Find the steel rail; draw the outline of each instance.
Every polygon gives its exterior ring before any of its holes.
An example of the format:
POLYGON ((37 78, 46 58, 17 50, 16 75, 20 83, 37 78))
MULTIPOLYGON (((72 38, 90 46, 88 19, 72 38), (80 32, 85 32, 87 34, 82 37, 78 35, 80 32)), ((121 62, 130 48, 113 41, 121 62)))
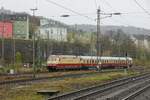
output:
MULTIPOLYGON (((142 78, 137 78, 137 79, 126 81, 112 86, 104 88, 105 89, 100 89, 96 91, 92 91, 90 94, 90 92, 87 94, 83 95, 79 97, 74 98, 73 100, 85 100, 91 97, 95 97, 94 96, 104 92, 112 89, 117 87, 122 86, 131 82, 133 82, 137 80, 144 79, 142 78)), ((139 85, 141 85, 147 82, 150 82, 150 78, 149 80, 145 82, 141 82, 141 84, 139 85)))
POLYGON ((4 85, 17 84, 22 83, 31 82, 43 80, 48 79, 60 79, 60 80, 64 78, 71 77, 78 77, 84 75, 90 75, 98 73, 99 72, 94 72, 90 73, 86 73, 74 74, 70 74, 59 76, 43 77, 35 78, 26 79, 14 80, 6 81, 2 81, 1 80, 0 85, 4 85))
MULTIPOLYGON (((119 84, 119 82, 122 82, 122 84, 126 84, 123 82, 127 81, 125 82, 132 81, 144 78, 145 77, 149 77, 150 76, 149 73, 147 73, 145 74, 139 75, 126 78, 122 78, 122 79, 115 80, 111 82, 106 83, 102 85, 94 86, 87 88, 79 90, 74 92, 68 93, 53 97, 52 97, 47 100, 70 100, 80 98, 83 96, 88 96, 89 94, 89 92, 93 91, 98 92, 99 90, 99 88, 104 88, 104 89, 100 91, 103 91, 107 89, 105 88, 109 89, 111 88, 116 84, 120 85, 119 84), (109 86, 112 85, 111 87, 109 86)), ((120 84, 121 86, 121 83, 120 84)))
POLYGON ((144 92, 150 88, 150 84, 138 90, 124 98, 121 100, 131 100, 137 96, 144 92))

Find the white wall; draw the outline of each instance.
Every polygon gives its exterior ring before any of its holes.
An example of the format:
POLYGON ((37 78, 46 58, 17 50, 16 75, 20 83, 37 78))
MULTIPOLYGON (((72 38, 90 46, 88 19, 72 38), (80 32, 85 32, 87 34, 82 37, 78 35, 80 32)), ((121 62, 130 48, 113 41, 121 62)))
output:
POLYGON ((40 28, 40 30, 41 38, 45 39, 49 39, 47 38, 59 41, 67 41, 67 29, 62 27, 57 27, 59 28, 55 27, 50 27, 48 28, 40 28))

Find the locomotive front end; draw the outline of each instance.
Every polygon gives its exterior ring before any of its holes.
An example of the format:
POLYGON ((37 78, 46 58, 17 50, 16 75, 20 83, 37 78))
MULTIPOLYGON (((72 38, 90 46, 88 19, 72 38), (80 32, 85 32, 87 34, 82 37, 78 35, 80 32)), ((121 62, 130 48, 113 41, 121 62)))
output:
POLYGON ((55 55, 51 55, 51 57, 50 55, 47 61, 47 69, 50 71, 52 71, 56 70, 57 65, 59 62, 59 56, 55 55))

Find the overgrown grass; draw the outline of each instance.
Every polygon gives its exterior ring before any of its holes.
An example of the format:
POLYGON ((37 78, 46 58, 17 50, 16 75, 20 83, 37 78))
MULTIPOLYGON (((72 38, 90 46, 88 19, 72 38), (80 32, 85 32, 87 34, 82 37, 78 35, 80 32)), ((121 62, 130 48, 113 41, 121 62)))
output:
POLYGON ((146 68, 150 68, 150 61, 148 60, 142 60, 134 59, 134 65, 141 66, 142 66, 146 68))
POLYGON ((94 85, 96 85, 104 83, 111 80, 126 76, 132 75, 138 73, 130 72, 130 71, 126 73, 122 71, 118 72, 117 70, 117 72, 99 73, 89 76, 82 77, 76 78, 66 78, 62 80, 51 80, 44 82, 40 82, 35 84, 29 85, 27 85, 23 87, 18 86, 14 88, 10 87, 4 88, 4 87, 0 89, 0 96, 2 99, 0 100, 43 100, 45 97, 36 93, 39 90, 58 90, 61 92, 59 93, 64 93, 77 90, 94 85))

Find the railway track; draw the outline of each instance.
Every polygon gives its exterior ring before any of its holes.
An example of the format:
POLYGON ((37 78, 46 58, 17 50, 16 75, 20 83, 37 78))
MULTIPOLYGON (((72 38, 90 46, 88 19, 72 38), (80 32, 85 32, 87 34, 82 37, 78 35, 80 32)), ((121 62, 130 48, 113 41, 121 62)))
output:
MULTIPOLYGON (((19 73, 9 74, 11 73, 0 74, 0 77, 16 77, 29 76, 33 76, 33 72, 30 72, 26 73, 19 73)), ((50 72, 40 72, 37 74, 48 74, 50 72)))
MULTIPOLYGON (((95 71, 79 71, 81 72, 76 71, 78 72, 74 71, 73 73, 68 71, 66 72, 59 72, 47 73, 49 72, 43 73, 39 73, 37 74, 37 78, 33 78, 33 73, 28 73, 12 74, 14 75, 8 74, 1 74, 0 77, 1 81, 0 79, 0 85, 4 85, 18 83, 29 82, 41 80, 48 79, 53 79, 57 78, 57 79, 61 78, 60 79, 64 77, 64 78, 67 77, 77 77, 75 76, 79 77, 78 76, 86 75, 90 74, 88 75, 99 73, 95 71), (5 79, 6 77, 6 81, 5 79)), ((124 71, 122 70, 102 70, 101 73, 113 72, 120 71, 124 71)))
MULTIPOLYGON (((34 78, 33 77, 33 73, 20 73, 18 74, 0 74, 0 83, 8 81, 21 80, 25 80, 26 78, 26 80, 34 78)), ((36 73, 36 78, 49 77, 60 76, 72 74, 76 74, 87 73, 92 73, 96 71, 73 71, 75 72, 71 71, 63 71, 61 72, 53 72, 49 73, 49 72, 36 73)))
POLYGON ((136 91, 130 94, 121 100, 132 100, 137 97, 141 94, 150 89, 150 84, 143 87, 144 88, 139 89, 136 91))
POLYGON ((14 80, 4 81, 0 81, 0 85, 2 85, 0 86, 5 85, 17 84, 30 83, 35 82, 43 80, 49 80, 47 79, 52 80, 61 80, 65 78, 69 78, 67 77, 72 78, 76 78, 84 76, 84 77, 90 75, 98 73, 99 72, 94 72, 88 73, 87 71, 87 73, 73 74, 75 73, 58 76, 54 76, 46 77, 40 77, 36 78, 24 79, 14 80))
MULTIPOLYGON (((117 93, 116 91, 120 89, 121 87, 125 87, 135 84, 133 83, 137 83, 138 85, 138 87, 142 87, 143 85, 148 84, 150 83, 150 73, 145 74, 141 75, 140 75, 127 78, 125 78, 117 80, 107 83, 103 84, 104 85, 93 86, 89 88, 83 89, 78 91, 65 94, 64 94, 57 96, 49 98, 48 100, 97 100, 95 99, 100 100, 117 100, 119 99, 114 99, 115 95, 119 95, 117 93), (114 93, 112 92, 114 92, 117 94, 109 95, 108 97, 108 94, 114 93), (140 83, 138 82, 143 82, 143 81, 146 83, 140 83), (144 80, 149 80, 145 82, 144 80), (99 98, 99 97, 103 97, 104 98, 99 98)), ((118 93, 123 92, 125 91, 119 91, 118 93)))
POLYGON ((121 100, 132 100, 136 97, 143 93, 147 90, 150 89, 150 85, 146 85, 148 86, 145 86, 142 88, 138 90, 133 93, 132 93, 126 97, 121 100))

